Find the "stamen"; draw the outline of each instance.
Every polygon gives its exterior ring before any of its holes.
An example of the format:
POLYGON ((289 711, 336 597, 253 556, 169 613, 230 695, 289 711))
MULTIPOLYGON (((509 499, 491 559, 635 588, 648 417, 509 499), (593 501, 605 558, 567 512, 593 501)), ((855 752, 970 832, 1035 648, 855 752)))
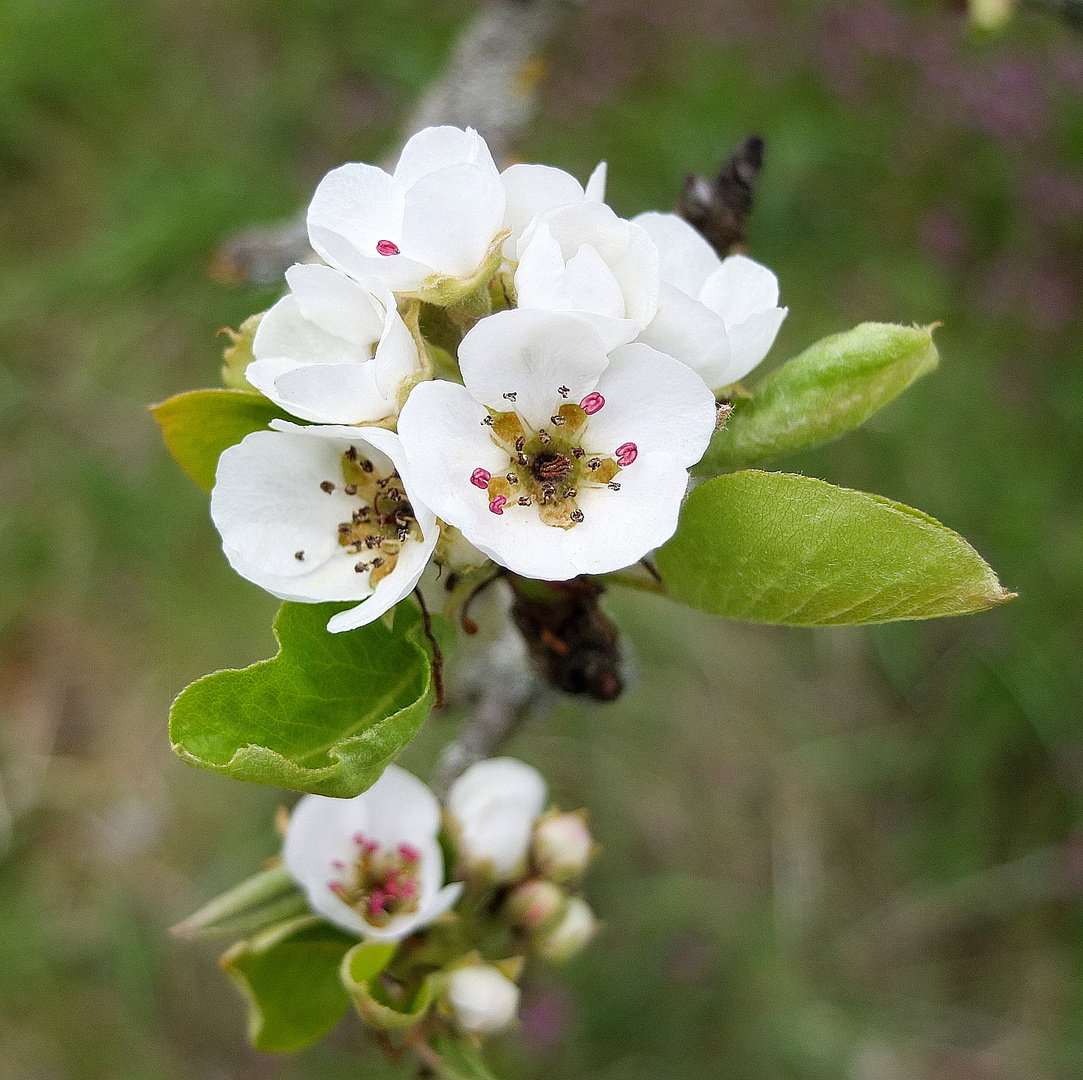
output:
POLYGON ((507 501, 506 497, 502 495, 498 495, 489 502, 489 511, 500 517, 503 513, 503 508, 507 501))
POLYGON ((355 446, 351 445, 344 455, 350 462, 356 462, 358 458, 358 452, 355 446))
POLYGON ((538 431, 539 441, 544 445, 549 445, 552 441, 552 435, 543 428, 538 431))
POLYGON ((403 858, 409 861, 420 861, 420 851, 414 846, 407 843, 399 844, 398 852, 403 858))
POLYGON ((563 497, 571 499, 577 497, 577 489, 573 487, 564 490, 563 497))
POLYGON ((634 462, 638 455, 638 449, 635 443, 628 442, 619 446, 615 452, 617 463, 622 467, 626 467, 634 462))
POLYGON ((618 482, 610 482, 608 485, 609 489, 615 491, 619 491, 621 488, 621 484, 618 482))
POLYGON ((584 515, 582 511, 577 509, 570 513, 570 518, 573 522, 578 523, 582 522, 584 519, 584 515))
POLYGON ((566 423, 566 419, 558 414, 555 414, 549 418, 554 425, 555 426, 561 426, 566 423))
POLYGON ((598 412, 605 404, 605 399, 599 392, 592 392, 582 399, 580 406, 588 415, 592 415, 598 412))
POLYGON ((501 395, 506 400, 513 402, 515 402, 517 397, 517 392, 508 392, 501 395))
POLYGON ((295 551, 294 556, 297 561, 303 561, 305 554, 304 550, 300 550, 296 552, 295 551))
POLYGON ((558 387, 558 392, 562 398, 566 398, 570 392, 570 388, 564 385, 558 387))
POLYGON ((376 245, 376 249, 379 254, 383 256, 390 256, 400 254, 400 249, 394 242, 385 239, 379 241, 376 245))
POLYGON ((521 453, 524 449, 525 445, 525 436, 521 435, 515 438, 514 446, 516 451, 521 453))
POLYGON ((518 505, 523 506, 529 506, 533 503, 529 496, 525 496, 518 499, 518 505))
POLYGON ((572 455, 577 459, 582 459, 585 455, 585 451, 583 447, 579 446, 574 446, 571 451, 572 455))
POLYGON ((363 561, 358 561, 354 566, 354 571, 357 573, 362 573, 369 569, 368 564, 363 561))
POLYGON ((344 487, 344 492, 349 496, 356 496, 359 487, 355 484, 349 484, 344 487))
POLYGON ((519 477, 514 472, 510 472, 505 476, 509 484, 515 485, 519 483, 519 477))
POLYGON ((329 494, 335 490, 335 485, 333 482, 325 480, 319 484, 321 490, 329 494))
POLYGON ((484 426, 492 426, 494 422, 492 415, 487 415, 479 422, 484 426))

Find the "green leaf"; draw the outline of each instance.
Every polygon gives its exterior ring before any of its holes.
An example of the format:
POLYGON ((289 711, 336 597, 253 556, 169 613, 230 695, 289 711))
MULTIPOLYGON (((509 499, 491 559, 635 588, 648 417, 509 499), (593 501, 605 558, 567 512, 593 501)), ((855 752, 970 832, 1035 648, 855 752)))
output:
POLYGON ((442 1060, 441 1064, 433 1063, 438 1076, 443 1080, 498 1080, 485 1063, 478 1047, 468 1035, 443 1033, 436 1036, 433 1041, 433 1048, 442 1060))
POLYGON ((290 417, 261 394, 234 389, 204 389, 179 394, 149 409, 161 428, 166 445, 173 457, 200 486, 209 491, 213 487, 218 459, 223 450, 239 442, 249 433, 266 428, 272 419, 290 417))
POLYGON ((321 1038, 339 1021, 349 1007, 349 997, 338 976, 342 958, 358 939, 312 916, 290 921, 233 946, 221 959, 221 964, 249 1000, 249 1039, 258 1050, 284 1052, 299 1050, 321 1038))
POLYGON ((867 322, 851 330, 824 338, 771 374, 755 390, 751 399, 737 401, 728 423, 715 434, 702 461, 693 470, 694 475, 707 476, 809 448, 835 438, 865 422, 922 375, 936 367, 939 358, 929 329, 867 322))
POLYGON ((188 763, 238 779, 332 796, 351 797, 368 788, 418 730, 435 701, 431 667, 424 641, 421 615, 412 604, 400 604, 394 611, 393 629, 382 619, 352 631, 332 635, 326 629, 328 618, 348 604, 306 604, 285 602, 273 625, 280 653, 245 669, 220 671, 196 681, 178 696, 169 715, 173 750, 188 763))
POLYGON ((1002 588, 992 570, 963 538, 921 512, 880 497, 837 487, 806 476, 745 470, 720 477, 698 486, 685 502, 675 536, 656 553, 656 566, 672 597, 709 613, 745 621, 804 626, 849 625, 966 614, 1006 602, 1015 596, 1002 588))
POLYGON ((269 926, 308 912, 307 901, 284 866, 280 864, 261 871, 210 901, 182 922, 172 928, 172 933, 179 937, 193 939, 202 937, 252 934, 269 926))
POLYGON ((395 993, 376 978, 390 962, 398 948, 397 943, 362 942, 348 952, 341 962, 340 973, 341 981, 363 1020, 373 1028, 383 1031, 403 1030, 414 1026, 424 1017, 433 1000, 435 976, 426 976, 420 983, 400 993, 395 993))

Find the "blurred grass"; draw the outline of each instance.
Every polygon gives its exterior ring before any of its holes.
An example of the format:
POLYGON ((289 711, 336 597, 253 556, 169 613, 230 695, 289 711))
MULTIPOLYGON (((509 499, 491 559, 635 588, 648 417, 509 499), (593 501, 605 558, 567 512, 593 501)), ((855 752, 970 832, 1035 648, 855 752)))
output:
MULTIPOLYGON (((589 889, 608 927, 593 949, 565 970, 535 974, 523 1027, 498 1050, 507 1076, 783 1080, 1058 1080, 1083 1073, 1081 863, 1083 632, 1083 324, 1083 44, 1054 22, 1026 18, 1000 39, 970 40, 952 3, 592 0, 556 51, 543 110, 521 153, 586 174, 599 157, 609 158, 612 202, 621 213, 671 205, 685 171, 705 172, 749 130, 765 134, 770 153, 750 234, 751 252, 778 272, 791 313, 772 358, 864 319, 946 323, 938 334, 944 365, 858 434, 785 466, 916 504, 967 536, 1022 596, 1006 609, 964 621, 797 633, 721 623, 641 597, 613 596, 639 674, 634 689, 612 708, 565 707, 512 748, 544 769, 565 806, 587 805, 604 848, 589 889)), ((275 851, 270 817, 280 795, 189 771, 169 756, 164 723, 170 696, 194 676, 268 654, 272 601, 227 571, 201 495, 166 457, 143 406, 179 390, 215 382, 221 355, 213 332, 270 303, 274 292, 224 289, 205 275, 210 253, 230 232, 291 214, 329 166, 381 156, 471 6, 457 0, 241 0, 219 5, 193 0, 0 1, 0 777, 0 1060, 10 1080, 393 1077, 348 1022, 324 1045, 291 1060, 266 1059, 243 1048, 243 1009, 205 948, 171 942, 164 928, 275 851)), ((452 725, 437 717, 406 760, 423 770, 452 725)))

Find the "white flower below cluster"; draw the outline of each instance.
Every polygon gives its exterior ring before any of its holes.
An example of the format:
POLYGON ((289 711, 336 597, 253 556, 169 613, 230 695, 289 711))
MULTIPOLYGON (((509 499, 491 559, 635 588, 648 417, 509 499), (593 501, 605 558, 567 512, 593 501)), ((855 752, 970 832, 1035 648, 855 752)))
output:
POLYGON ((396 942, 437 919, 453 905, 463 890, 460 883, 444 885, 444 862, 437 836, 440 825, 439 803, 425 784, 398 766, 389 765, 371 788, 350 800, 304 795, 291 814, 284 842, 283 856, 286 868, 304 891, 313 910, 334 924, 369 940, 396 942))
POLYGON ((376 619, 412 592, 430 558, 439 535, 435 516, 425 505, 414 500, 399 436, 383 429, 336 426, 297 426, 275 420, 272 430, 255 432, 221 454, 211 498, 211 516, 222 537, 225 554, 236 572, 282 599, 304 602, 359 601, 356 607, 334 614, 327 625, 332 632, 350 630, 376 619))
POLYGON ((515 1019, 520 999, 520 991, 517 985, 494 966, 485 964, 477 964, 458 968, 449 976, 446 994, 448 1003, 458 1025, 465 1030, 480 1035, 492 1034, 505 1028, 515 1019))
POLYGON ((416 342, 398 312, 394 295, 385 285, 373 292, 339 271, 327 266, 297 264, 285 273, 291 292, 271 308, 261 320, 252 345, 255 359, 244 372, 249 382, 271 400, 302 419, 329 424, 364 424, 395 418, 407 391, 421 375, 422 365, 416 342))
POLYGON ((766 356, 788 311, 778 306, 779 289, 777 278, 769 269, 741 254, 721 260, 707 241, 689 224, 676 215, 651 212, 639 215, 633 220, 650 236, 660 256, 661 288, 657 313, 638 338, 688 365, 714 390, 728 386, 748 375, 766 356))
POLYGON ((525 868, 534 825, 545 806, 547 791, 545 781, 536 769, 513 758, 495 758, 478 762, 466 770, 450 788, 446 803, 448 812, 452 819, 456 847, 466 868, 496 881, 508 881, 521 874, 525 868))
POLYGON ((524 576, 563 581, 584 573, 602 573, 631 565, 672 535, 687 484, 687 469, 701 458, 713 432, 716 412, 713 394, 691 369, 642 343, 623 346, 610 353, 590 324, 568 315, 517 308, 481 320, 462 340, 458 354, 465 386, 449 382, 424 382, 414 388, 399 418, 399 431, 418 497, 494 561, 524 576))

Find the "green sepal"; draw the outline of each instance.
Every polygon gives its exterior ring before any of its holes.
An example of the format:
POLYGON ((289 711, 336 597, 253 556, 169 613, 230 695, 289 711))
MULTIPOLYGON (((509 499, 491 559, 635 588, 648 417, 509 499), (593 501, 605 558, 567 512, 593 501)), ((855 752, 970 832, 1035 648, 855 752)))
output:
POLYGON ((249 1001, 248 1035, 254 1048, 271 1052, 295 1052, 318 1040, 335 1026, 349 1008, 349 997, 338 976, 342 958, 358 939, 311 915, 276 926, 248 940, 238 942, 222 956, 220 963, 249 1001))
POLYGON ((261 394, 237 389, 204 389, 182 393, 149 408, 161 428, 166 445, 173 457, 201 488, 208 491, 213 487, 218 460, 222 452, 252 432, 265 429, 273 418, 294 419, 261 394))
POLYGON ((837 487, 807 476, 745 470, 702 483, 686 500, 675 535, 656 554, 656 566, 672 597, 709 613, 745 621, 800 626, 850 625, 967 614, 1006 602, 1016 595, 1003 589, 992 570, 962 537, 919 511, 878 496, 837 487))
POLYGON ((909 327, 890 324, 864 323, 851 330, 824 338, 768 376, 754 391, 751 398, 737 400, 727 424, 716 432, 704 457, 692 471, 697 476, 710 476, 810 448, 835 438, 867 421, 919 377, 937 367, 938 354, 930 333, 933 328, 909 327))
POLYGON ((451 1033, 441 1032, 434 1036, 432 1043, 433 1050, 439 1055, 440 1065, 434 1062, 433 1066, 441 1080, 498 1080, 484 1062, 476 1039, 465 1033, 451 1033))
POLYGON ((423 1019, 434 999, 437 975, 428 975, 410 989, 397 994, 392 992, 377 978, 394 956, 398 948, 398 943, 361 942, 342 958, 339 975, 342 984, 363 1020, 374 1029, 387 1032, 404 1030, 413 1027, 423 1019))
POLYGON ((267 927, 301 915, 308 911, 308 902, 284 866, 279 864, 260 871, 207 903, 185 920, 170 929, 174 935, 188 939, 217 936, 237 936, 253 934, 267 927))
POLYGON ((223 351, 222 379, 226 386, 237 390, 254 391, 255 389, 248 381, 245 376, 246 369, 255 359, 252 346, 259 325, 265 313, 261 312, 247 317, 236 332, 228 327, 219 332, 228 335, 231 343, 223 351))
POLYGON ((382 618, 355 630, 333 635, 326 630, 327 620, 350 604, 306 604, 285 602, 274 621, 274 632, 281 648, 276 656, 241 670, 225 670, 203 677, 178 695, 170 712, 170 734, 174 751, 186 762, 233 778, 331 796, 351 797, 367 789, 416 733, 435 702, 432 672, 420 614, 414 604, 402 603, 394 609, 393 626, 382 618))

